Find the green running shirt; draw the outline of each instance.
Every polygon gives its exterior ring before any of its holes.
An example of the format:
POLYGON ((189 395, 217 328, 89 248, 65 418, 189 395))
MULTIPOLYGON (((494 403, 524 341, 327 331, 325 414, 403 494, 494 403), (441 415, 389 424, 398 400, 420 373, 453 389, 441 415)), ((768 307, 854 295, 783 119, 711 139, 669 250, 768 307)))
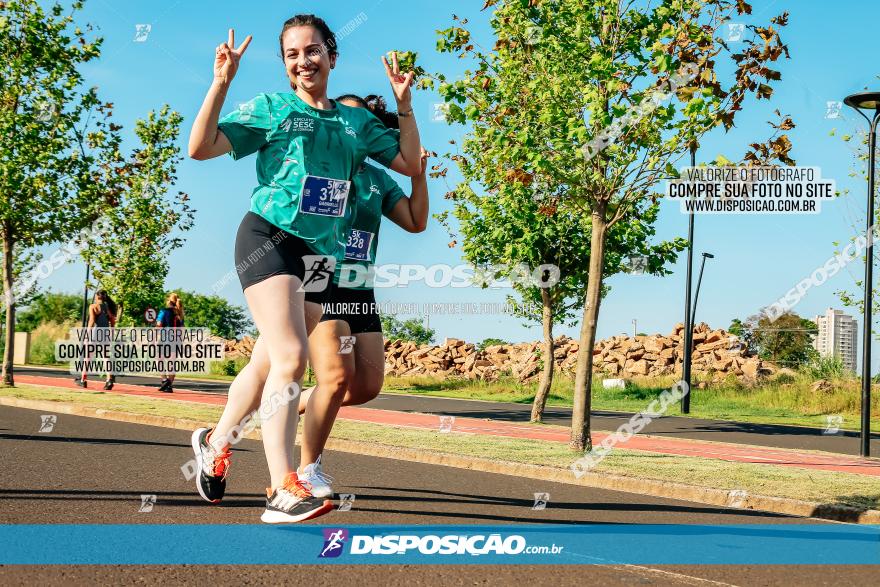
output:
POLYGON ((316 254, 334 256, 341 262, 355 210, 349 203, 356 197, 356 187, 352 184, 347 197, 340 185, 326 180, 351 181, 367 156, 388 167, 399 152, 399 134, 387 128, 366 109, 349 107, 333 101, 334 108, 327 110, 313 109, 293 92, 259 95, 222 118, 218 125, 232 145, 231 156, 237 160, 256 152, 257 185, 252 194, 251 210, 275 226, 304 240, 316 254))
POLYGON ((372 289, 372 266, 375 262, 379 231, 382 215, 387 216, 401 198, 405 197, 405 193, 386 171, 365 162, 355 176, 356 193, 354 221, 346 241, 346 250, 345 261, 337 264, 333 282, 339 284, 344 271, 343 288, 364 290, 372 289), (355 285, 345 285, 351 282, 355 285))

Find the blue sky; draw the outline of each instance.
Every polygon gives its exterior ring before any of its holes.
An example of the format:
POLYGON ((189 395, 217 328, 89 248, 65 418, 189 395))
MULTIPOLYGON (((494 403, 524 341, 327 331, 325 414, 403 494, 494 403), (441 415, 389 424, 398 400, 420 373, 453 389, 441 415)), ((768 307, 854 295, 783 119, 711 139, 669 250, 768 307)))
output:
MULTIPOLYGON (((762 216, 699 216, 696 220, 696 255, 708 250, 716 256, 706 268, 697 317, 716 327, 727 327, 732 318, 748 316, 780 297, 834 253, 833 241, 846 241, 860 225, 867 187, 848 176, 854 156, 839 139, 828 136, 833 127, 849 133, 865 127, 856 114, 844 111, 838 119, 826 119, 826 104, 866 87, 879 88, 875 41, 880 5, 871 0, 845 0, 832 4, 816 1, 754 0, 754 17, 764 20, 786 9, 792 14, 785 35, 793 59, 781 63, 782 80, 771 103, 750 104, 731 133, 715 132, 704 141, 698 158, 713 159, 719 152, 737 159, 754 138, 767 136, 774 107, 792 115, 798 127, 790 133, 799 165, 821 167, 823 175, 837 180, 839 188, 852 188, 852 197, 825 204, 820 215, 762 216)), ((88 0, 80 20, 96 24, 105 40, 103 57, 83 70, 89 84, 98 86, 101 97, 115 103, 117 121, 125 125, 129 137, 135 119, 166 102, 186 117, 180 143, 184 151, 189 127, 210 82, 214 47, 226 39, 226 29, 234 26, 239 40, 249 33, 255 36, 229 94, 226 111, 262 92, 287 90, 286 78, 278 54, 278 32, 283 21, 297 12, 317 12, 337 31, 363 12, 367 19, 340 43, 340 61, 331 78, 330 93, 382 93, 393 103, 379 56, 391 49, 418 50, 420 62, 428 71, 461 72, 462 62, 435 52, 436 29, 450 27, 452 13, 470 18, 478 37, 486 38, 488 27, 479 1, 407 2, 400 0, 336 1, 322 4, 269 0, 245 4, 230 1, 186 2, 179 0, 88 0), (134 42, 137 24, 152 25, 145 42, 134 42)), ((233 239, 255 181, 253 158, 238 162, 223 158, 207 162, 185 160, 179 168, 177 189, 188 192, 197 211, 196 226, 188 235, 185 247, 173 253, 166 286, 209 293, 212 285, 233 267, 233 239)), ((599 327, 600 338, 632 331, 632 319, 638 320, 638 331, 667 333, 683 317, 684 255, 669 276, 623 275, 610 278, 611 294, 603 301, 599 327)), ((381 233, 379 263, 460 263, 459 249, 449 249, 447 232, 434 221, 423 235, 409 235, 387 222, 381 233)), ((433 315, 429 321, 440 339, 449 335, 475 341, 492 335, 513 341, 539 339, 540 328, 501 314, 484 315, 433 315)), ((412 287, 378 290, 378 300, 403 303, 446 302, 484 303, 504 301, 506 291, 412 287)), ((440 100, 429 92, 416 92, 414 104, 425 146, 441 153, 464 129, 430 121, 432 104, 440 100)), ((854 266, 808 294, 794 310, 807 318, 839 304, 834 291, 852 288, 862 268, 854 266)), ((674 203, 664 203, 658 226, 658 240, 686 235, 687 219, 674 203)), ((80 290, 85 267, 74 263, 54 273, 44 284, 56 291, 80 290)), ((447 209, 445 182, 431 180, 432 213, 447 209)), ((245 304, 236 280, 219 293, 235 303, 245 304)), ((576 328, 561 328, 558 332, 577 336, 576 328)), ((400 183, 408 191, 408 179, 400 183)))

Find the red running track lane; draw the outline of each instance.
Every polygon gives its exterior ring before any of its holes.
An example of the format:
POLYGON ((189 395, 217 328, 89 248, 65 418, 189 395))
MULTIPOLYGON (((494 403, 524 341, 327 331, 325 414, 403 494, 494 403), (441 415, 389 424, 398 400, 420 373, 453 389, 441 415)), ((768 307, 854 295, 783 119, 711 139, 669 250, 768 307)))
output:
MULTIPOLYGON (((227 396, 218 394, 204 393, 175 389, 173 393, 166 393, 158 391, 157 387, 138 385, 115 383, 112 391, 104 393, 113 393, 123 395, 134 395, 162 399, 170 399, 180 401, 217 405, 225 405, 227 396)), ((15 382, 32 385, 69 388, 75 391, 103 391, 104 380, 88 380, 88 387, 84 390, 75 384, 73 375, 69 378, 63 378, 43 376, 35 376, 15 373, 14 378, 15 382)))
MULTIPOLYGON (((776 465, 807 469, 843 472, 880 477, 880 460, 867 459, 838 455, 694 440, 671 439, 663 437, 635 435, 629 441, 616 445, 625 449, 680 456, 711 458, 727 461, 776 465)), ((468 418, 455 418, 452 430, 462 433, 568 443, 569 431, 561 427, 520 424, 468 418)), ((357 407, 343 407, 338 416, 343 420, 439 431, 440 425, 439 415, 412 413, 357 407)), ((224 406, 226 397, 222 395, 175 389, 173 394, 159 392, 155 387, 117 383, 111 393, 224 406)), ((41 376, 15 375, 16 381, 26 384, 69 388, 75 391, 82 391, 72 380, 41 376)), ((593 432, 593 441, 597 446, 609 434, 593 432)), ((91 381, 88 390, 102 391, 103 381, 91 381)))

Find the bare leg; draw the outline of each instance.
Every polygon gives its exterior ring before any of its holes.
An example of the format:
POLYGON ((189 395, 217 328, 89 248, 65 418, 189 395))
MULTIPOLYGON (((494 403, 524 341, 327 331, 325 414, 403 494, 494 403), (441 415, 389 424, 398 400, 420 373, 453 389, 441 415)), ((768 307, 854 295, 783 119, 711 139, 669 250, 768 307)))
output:
POLYGON ((255 410, 259 408, 263 387, 269 372, 269 356, 262 337, 258 337, 247 365, 236 375, 229 388, 226 405, 219 421, 212 431, 210 441, 216 452, 221 453, 225 451, 229 445, 229 439, 231 431, 242 423, 245 418, 255 410))
MULTIPOLYGON (((384 381, 384 343, 383 334, 376 332, 356 334, 356 342, 354 350, 355 362, 355 371, 354 376, 350 377, 350 383, 343 399, 342 406, 360 405, 375 399, 381 391, 384 381)), ((309 401, 316 387, 314 386, 303 391, 300 397, 299 406, 299 414, 305 413, 309 401)))
MULTIPOLYGON (((269 356, 264 339, 260 335, 255 344, 249 362, 238 374, 230 385, 226 405, 219 421, 211 433, 210 442, 215 451, 222 453, 228 448, 230 434, 235 427, 240 425, 245 418, 260 407, 263 390, 269 373, 270 363, 269 356)), ((306 320, 308 333, 312 331, 320 320, 322 308, 318 303, 306 302, 306 320)))
POLYGON ((315 372, 318 390, 310 394, 308 405, 308 414, 304 421, 303 435, 300 461, 302 466, 315 462, 323 450, 332 428, 354 371, 354 360, 353 353, 340 354, 340 337, 350 336, 350 330, 346 321, 332 320, 319 324, 309 338, 310 360, 315 372))
POLYGON ((355 371, 357 376, 352 378, 343 405, 358 405, 366 403, 376 398, 381 391, 384 381, 385 360, 383 336, 381 332, 369 332, 356 335, 355 354, 355 371))
POLYGON ((272 488, 280 487, 289 473, 295 471, 294 455, 293 451, 298 420, 297 402, 308 355, 308 339, 305 321, 304 293, 300 291, 301 280, 295 276, 279 275, 264 280, 247 288, 244 293, 269 357, 269 370, 263 390, 261 404, 263 443, 270 474, 272 488))

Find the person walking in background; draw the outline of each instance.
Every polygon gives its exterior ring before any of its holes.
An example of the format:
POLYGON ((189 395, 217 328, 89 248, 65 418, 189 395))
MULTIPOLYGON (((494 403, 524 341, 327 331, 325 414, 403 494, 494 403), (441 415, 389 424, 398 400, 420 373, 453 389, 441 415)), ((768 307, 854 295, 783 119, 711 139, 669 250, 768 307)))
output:
MULTIPOLYGON (((103 328, 108 328, 115 325, 116 321, 116 311, 117 307, 105 290, 99 290, 95 293, 94 302, 89 306, 87 327, 88 329, 103 328)), ((79 387, 87 388, 87 371, 84 369, 80 377, 74 380, 79 387)), ((105 385, 105 389, 112 389, 114 378, 108 373, 108 380, 105 385)))
MULTIPOLYGON (((160 311, 157 318, 156 327, 163 328, 180 328, 184 327, 184 310, 182 301, 177 293, 173 292, 168 295, 166 302, 166 307, 160 311)), ((171 372, 163 374, 163 378, 159 388, 160 392, 173 393, 172 387, 175 377, 175 373, 171 372)), ((175 358, 171 356, 171 361, 175 358)))
MULTIPOLYGON (((109 315, 109 328, 114 328, 117 322, 118 312, 118 305, 106 291, 102 290, 104 299, 109 315)), ((104 386, 104 390, 112 390, 115 383, 115 376, 109 369, 106 374, 106 381, 104 386)))

